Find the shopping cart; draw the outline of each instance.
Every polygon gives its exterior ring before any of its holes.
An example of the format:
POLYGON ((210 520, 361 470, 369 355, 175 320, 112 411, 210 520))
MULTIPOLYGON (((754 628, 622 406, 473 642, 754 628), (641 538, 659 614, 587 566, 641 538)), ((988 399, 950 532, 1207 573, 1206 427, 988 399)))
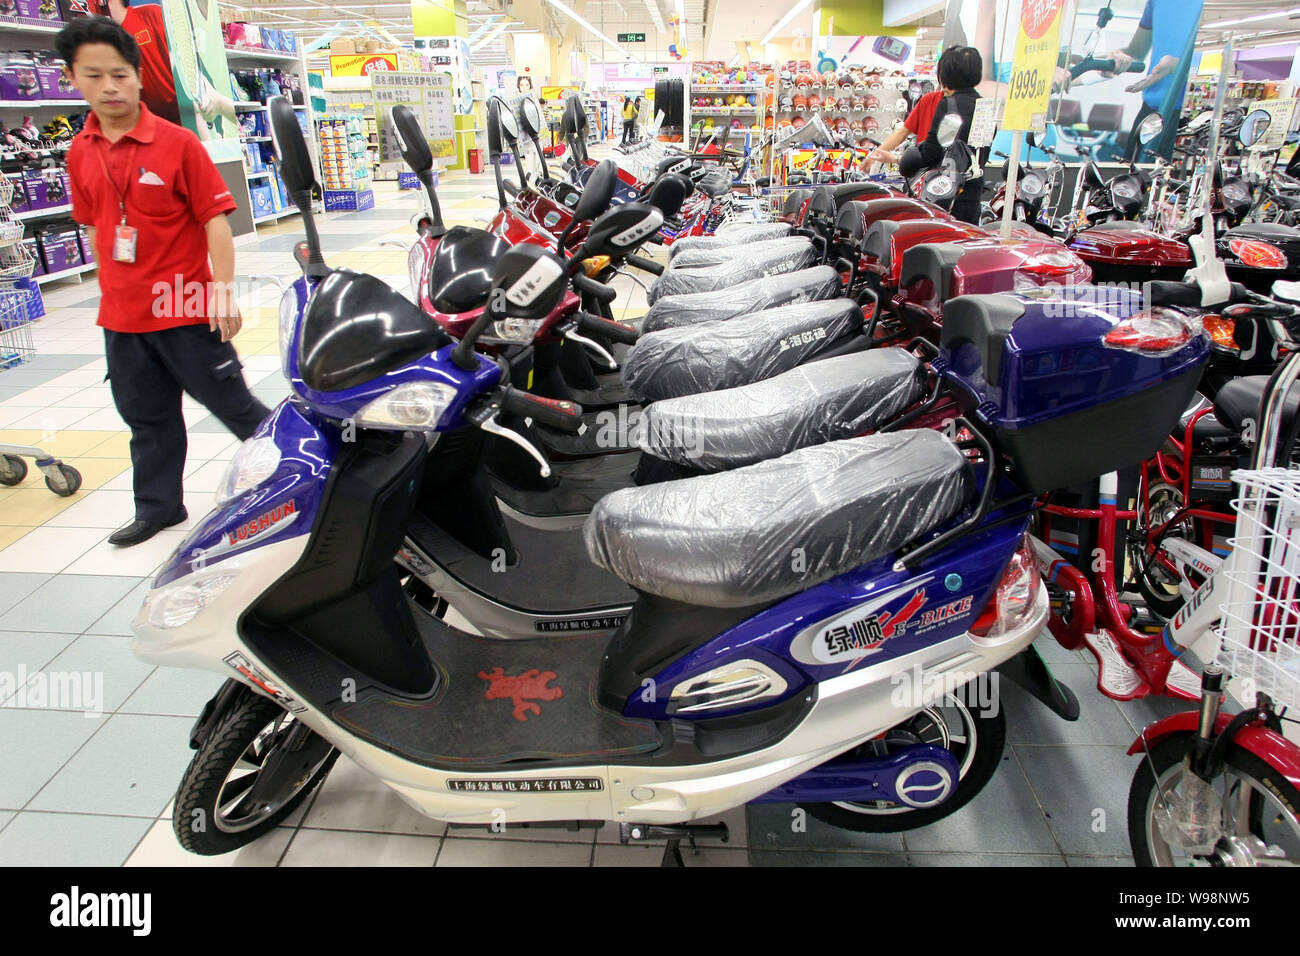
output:
MULTIPOLYGON (((28 303, 34 260, 21 243, 22 223, 13 219, 7 205, 6 190, 11 196, 12 184, 0 179, 0 255, 0 384, 4 383, 3 370, 30 362, 35 356, 35 346, 28 303)), ((67 497, 79 490, 83 479, 77 470, 34 446, 0 443, 0 485, 15 486, 24 481, 28 473, 26 458, 32 458, 43 473, 46 486, 57 495, 67 497)))

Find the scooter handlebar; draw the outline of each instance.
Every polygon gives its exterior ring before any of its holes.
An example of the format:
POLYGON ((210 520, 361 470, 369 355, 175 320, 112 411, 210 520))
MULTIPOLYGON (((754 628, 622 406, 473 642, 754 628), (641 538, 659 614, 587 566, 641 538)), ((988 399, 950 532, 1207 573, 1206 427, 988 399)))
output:
POLYGON ((531 418, 541 424, 576 435, 583 429, 582 408, 576 403, 546 398, 512 388, 508 386, 501 397, 501 406, 504 411, 524 417, 531 418))
POLYGON ((617 295, 616 290, 581 273, 579 273, 573 277, 573 286, 579 291, 587 294, 598 301, 608 303, 614 301, 617 295))
MULTIPOLYGON (((1167 306, 1185 308, 1202 308, 1201 287, 1195 282, 1185 282, 1162 280, 1154 280, 1149 283, 1148 306, 1167 306)), ((1271 301, 1255 294, 1239 283, 1230 283, 1231 290, 1228 302, 1216 303, 1213 307, 1226 306, 1232 304, 1247 304, 1260 305, 1271 301)))
POLYGON ((635 344, 640 334, 635 328, 618 321, 584 312, 578 313, 576 317, 578 330, 584 334, 600 336, 612 341, 630 345, 635 344))
POLYGON ((663 275, 664 270, 664 266, 653 260, 633 254, 629 254, 624 258, 628 264, 657 276, 663 275))

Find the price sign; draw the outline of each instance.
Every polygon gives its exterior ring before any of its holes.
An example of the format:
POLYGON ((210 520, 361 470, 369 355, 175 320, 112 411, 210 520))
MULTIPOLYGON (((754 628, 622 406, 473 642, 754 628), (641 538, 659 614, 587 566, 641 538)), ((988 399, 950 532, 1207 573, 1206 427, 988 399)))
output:
POLYGON ((1004 102, 1001 98, 986 98, 979 99, 975 106, 971 127, 968 139, 968 145, 974 150, 992 145, 997 128, 998 115, 1004 102))
POLYGON ((1296 98, 1255 101, 1249 105, 1250 110, 1263 109, 1271 115, 1270 124, 1266 132, 1256 145, 1257 149, 1268 149, 1282 146, 1290 129, 1297 102, 1296 98))
POLYGON ((1060 26, 1064 0, 1023 0, 1019 28, 1003 123, 1004 130, 1044 131, 1051 86, 1058 55, 1060 26))
POLYGON ((391 108, 395 105, 406 105, 413 111, 420 123, 435 158, 456 155, 451 77, 444 73, 409 73, 387 72, 371 74, 373 89, 381 166, 396 165, 400 171, 404 166, 391 118, 391 108))

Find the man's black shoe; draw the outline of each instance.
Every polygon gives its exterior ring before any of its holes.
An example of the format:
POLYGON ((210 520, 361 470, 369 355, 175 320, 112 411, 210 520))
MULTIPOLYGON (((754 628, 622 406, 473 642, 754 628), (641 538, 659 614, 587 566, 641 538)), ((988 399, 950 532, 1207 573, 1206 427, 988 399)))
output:
POLYGON ((141 543, 151 538, 164 528, 178 524, 187 520, 188 516, 186 509, 182 506, 178 514, 171 519, 166 521, 137 520, 118 530, 108 537, 108 544, 125 547, 141 543))

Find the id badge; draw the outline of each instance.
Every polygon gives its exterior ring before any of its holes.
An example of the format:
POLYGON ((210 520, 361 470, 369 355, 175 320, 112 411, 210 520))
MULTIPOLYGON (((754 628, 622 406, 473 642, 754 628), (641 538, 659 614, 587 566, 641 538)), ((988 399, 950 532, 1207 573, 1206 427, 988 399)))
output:
POLYGON ((112 257, 114 261, 126 263, 134 263, 136 258, 136 247, 138 231, 135 227, 124 224, 120 224, 114 228, 114 235, 112 253, 112 257))

